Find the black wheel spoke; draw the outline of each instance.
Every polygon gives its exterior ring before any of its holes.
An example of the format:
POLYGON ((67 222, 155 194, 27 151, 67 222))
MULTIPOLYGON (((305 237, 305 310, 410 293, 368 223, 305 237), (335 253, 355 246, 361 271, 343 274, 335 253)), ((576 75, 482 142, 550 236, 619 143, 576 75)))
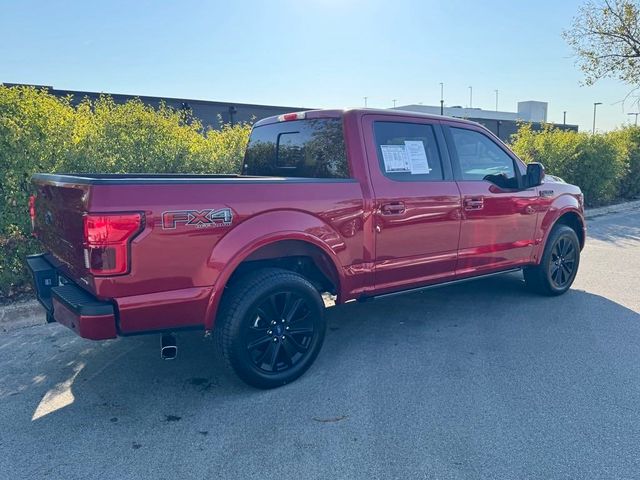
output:
POLYGON ((288 298, 283 312, 283 318, 288 322, 292 321, 295 315, 303 303, 303 298, 298 298, 292 301, 291 298, 288 298))
POLYGON ((275 371, 277 364, 278 355, 280 351, 281 347, 281 343, 279 342, 273 342, 272 345, 271 351, 271 355, 268 360, 268 364, 272 372, 275 371))
POLYGON ((281 318, 281 312, 279 308, 278 308, 276 295, 273 295, 269 297, 269 299, 268 304, 270 308, 272 313, 272 318, 270 319, 277 321, 281 318))
POLYGON ((307 347, 306 347, 297 340, 291 335, 290 334, 286 334, 286 340, 290 342, 290 343, 298 352, 303 353, 309 348, 307 347))
POLYGON ((272 337, 273 336, 264 334, 264 335, 246 345, 249 350, 253 350, 260 346, 261 346, 269 342, 273 342, 272 337))
POLYGON ((293 360, 297 352, 295 348, 294 349, 289 340, 285 338, 285 339, 282 343, 282 356, 284 361, 287 365, 289 367, 293 366, 293 360))
POLYGON ((294 318, 288 322, 292 325, 299 325, 303 323, 305 323, 305 321, 309 319, 311 313, 307 312, 296 318, 294 318))
POLYGON ((291 328, 288 330, 288 334, 291 335, 310 335, 314 332, 312 327, 297 327, 295 328, 291 328))
POLYGON ((274 347, 274 342, 270 342, 262 353, 255 359, 254 363, 259 367, 261 367, 265 361, 269 358, 274 347))

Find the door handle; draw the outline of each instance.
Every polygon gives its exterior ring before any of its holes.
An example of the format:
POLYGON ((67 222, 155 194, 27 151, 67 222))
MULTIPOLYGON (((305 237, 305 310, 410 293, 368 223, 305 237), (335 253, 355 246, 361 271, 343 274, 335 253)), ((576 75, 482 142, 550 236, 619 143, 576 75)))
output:
POLYGON ((406 209, 404 202, 393 202, 391 203, 383 204, 381 207, 381 213, 384 215, 400 215, 404 213, 406 209))
POLYGON ((470 197, 464 199, 464 209, 467 210, 478 210, 482 209, 484 205, 483 198, 484 197, 470 197))

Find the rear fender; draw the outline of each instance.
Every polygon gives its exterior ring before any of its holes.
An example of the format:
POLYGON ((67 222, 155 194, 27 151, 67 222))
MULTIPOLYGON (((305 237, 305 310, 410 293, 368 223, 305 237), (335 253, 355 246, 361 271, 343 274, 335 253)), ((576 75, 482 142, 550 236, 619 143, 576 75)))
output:
POLYGON ((253 253, 262 247, 272 243, 284 240, 298 240, 307 242, 321 249, 332 261, 338 276, 339 283, 338 290, 343 282, 344 273, 338 256, 341 251, 345 250, 345 245, 340 235, 330 226, 317 217, 298 211, 289 210, 285 211, 273 211, 253 217, 236 226, 216 244, 209 258, 208 265, 213 274, 215 286, 208 305, 205 320, 205 327, 208 331, 213 328, 217 311, 226 285, 237 267, 253 253))

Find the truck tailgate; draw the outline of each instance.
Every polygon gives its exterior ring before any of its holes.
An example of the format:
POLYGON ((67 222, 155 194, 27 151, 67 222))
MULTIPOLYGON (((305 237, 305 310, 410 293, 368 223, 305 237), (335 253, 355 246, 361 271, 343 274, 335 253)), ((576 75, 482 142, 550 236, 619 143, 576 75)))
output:
POLYGON ((34 183, 36 190, 34 231, 44 247, 67 267, 73 276, 80 277, 86 273, 83 246, 83 216, 86 211, 87 198, 89 191, 89 186, 60 182, 51 182, 35 179, 34 183))

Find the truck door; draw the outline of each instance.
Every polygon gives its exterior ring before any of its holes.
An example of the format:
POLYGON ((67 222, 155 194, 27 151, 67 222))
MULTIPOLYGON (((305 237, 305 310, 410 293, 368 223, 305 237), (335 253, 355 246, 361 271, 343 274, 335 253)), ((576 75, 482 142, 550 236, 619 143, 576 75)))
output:
POLYGON ((443 128, 451 155, 454 174, 462 195, 462 219, 459 250, 456 271, 459 277, 488 273, 520 266, 531 261, 537 217, 537 192, 536 188, 523 189, 523 165, 507 148, 481 128, 473 125, 453 123, 443 128))
POLYGON ((425 118, 378 114, 363 115, 363 124, 368 166, 374 194, 375 278, 375 293, 384 293, 447 280, 454 277, 457 254, 461 214, 461 198, 453 174, 439 121, 425 118))

